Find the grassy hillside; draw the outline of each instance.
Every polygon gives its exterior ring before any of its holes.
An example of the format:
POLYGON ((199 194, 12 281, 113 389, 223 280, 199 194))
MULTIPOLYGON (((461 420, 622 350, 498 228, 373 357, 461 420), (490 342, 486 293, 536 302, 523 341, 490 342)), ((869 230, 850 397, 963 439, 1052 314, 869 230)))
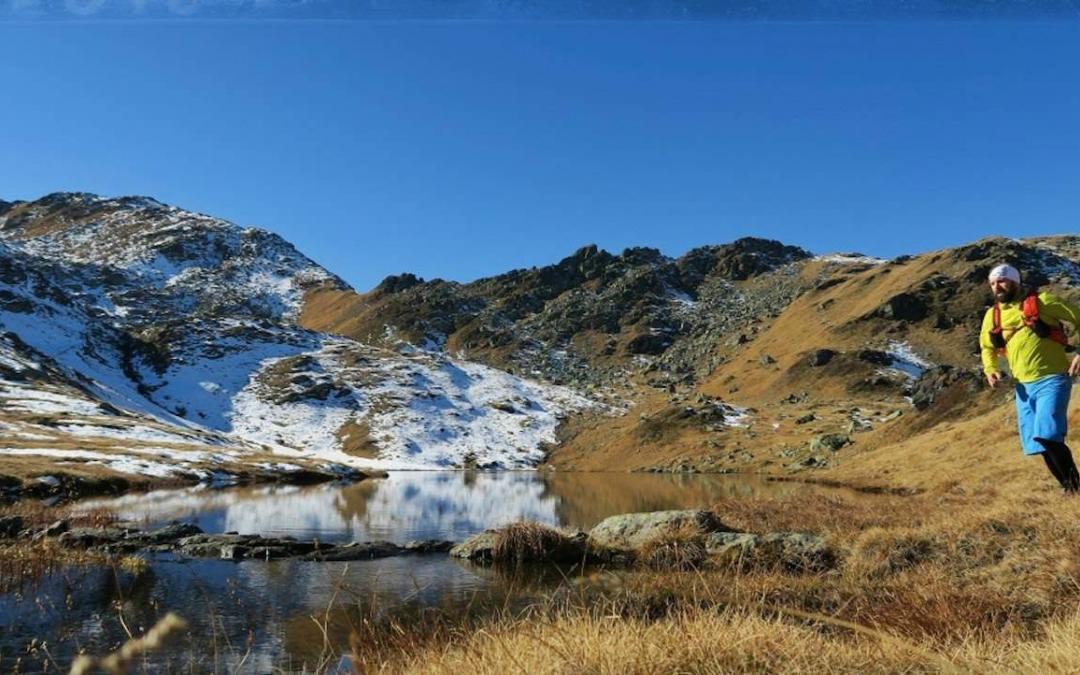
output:
MULTIPOLYGON (((978 373, 977 330, 990 299, 983 280, 992 265, 1006 259, 1042 276, 1049 289, 1079 300, 1075 236, 1024 243, 997 239, 877 265, 852 266, 831 275, 800 296, 775 318, 764 317, 750 340, 729 345, 724 362, 699 383, 666 391, 649 391, 625 418, 583 420, 565 431, 568 440, 549 460, 555 467, 585 469, 762 471, 813 480, 839 480, 871 486, 921 488, 958 482, 968 489, 1005 480, 1044 481, 1043 469, 1019 457, 1010 392, 986 390, 978 373), (713 424, 701 410, 720 402, 750 409, 743 426, 713 424), (911 353, 931 365, 921 379, 905 377, 889 355, 911 353)), ((819 260, 802 268, 805 279, 819 278, 819 260)), ((1077 423, 1075 401, 1070 414, 1077 423)))

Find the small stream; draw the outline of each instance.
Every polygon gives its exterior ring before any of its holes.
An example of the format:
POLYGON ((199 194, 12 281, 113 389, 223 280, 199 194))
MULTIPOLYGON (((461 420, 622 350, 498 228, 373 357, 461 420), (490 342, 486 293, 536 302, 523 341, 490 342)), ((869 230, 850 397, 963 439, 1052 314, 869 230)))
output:
MULTIPOLYGON (((118 648, 131 632, 138 635, 169 610, 189 621, 191 630, 140 664, 145 672, 265 672, 321 667, 348 672, 348 663, 341 655, 357 611, 405 617, 432 607, 454 613, 504 606, 567 581, 566 571, 537 569, 527 580, 437 554, 349 562, 192 560, 165 553, 152 558, 149 570, 138 574, 109 567, 68 569, 15 593, 0 596, 0 671, 38 672, 48 665, 65 673, 75 653, 103 654, 118 648), (333 644, 327 648, 319 623, 326 625, 333 644)), ((247 487, 218 490, 202 488, 154 492, 80 503, 81 509, 108 508, 136 526, 149 528, 175 520, 194 523, 206 532, 281 535, 332 542, 385 540, 400 544, 417 539, 461 540, 480 531, 523 519, 585 531, 607 516, 629 512, 708 507, 721 497, 780 497, 801 492, 851 493, 838 489, 763 480, 754 477, 699 474, 394 472, 388 477, 347 485, 247 487)))

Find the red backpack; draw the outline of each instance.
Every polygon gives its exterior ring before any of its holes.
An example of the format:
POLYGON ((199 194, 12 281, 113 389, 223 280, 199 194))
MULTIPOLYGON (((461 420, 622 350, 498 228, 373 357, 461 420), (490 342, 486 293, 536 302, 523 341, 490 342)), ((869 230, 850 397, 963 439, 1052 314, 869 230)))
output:
MULTIPOLYGON (((1053 340, 1063 345, 1068 353, 1075 349, 1069 344, 1067 335, 1061 323, 1053 328, 1039 318, 1039 305, 1037 291, 1031 290, 1022 302, 1023 321, 1025 326, 1031 329, 1040 338, 1053 340)), ((1003 334, 1000 303, 995 301, 993 312, 993 327, 990 331, 991 342, 1000 354, 1004 355, 1007 341, 1003 334)))

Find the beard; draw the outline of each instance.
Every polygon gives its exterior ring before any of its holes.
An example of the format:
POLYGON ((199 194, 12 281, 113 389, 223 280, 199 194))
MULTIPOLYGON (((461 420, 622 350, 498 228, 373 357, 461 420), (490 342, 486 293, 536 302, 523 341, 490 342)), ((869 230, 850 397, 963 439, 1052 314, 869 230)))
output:
POLYGON ((995 299, 1000 302, 1007 303, 1016 300, 1019 295, 1019 287, 1013 287, 996 293, 995 294, 995 299))

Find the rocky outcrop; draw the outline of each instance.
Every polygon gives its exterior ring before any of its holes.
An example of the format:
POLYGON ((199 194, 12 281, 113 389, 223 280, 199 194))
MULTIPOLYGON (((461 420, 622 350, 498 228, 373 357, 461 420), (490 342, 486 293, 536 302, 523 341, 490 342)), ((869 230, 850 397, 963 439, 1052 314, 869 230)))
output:
POLYGON ((791 573, 820 572, 837 567, 841 558, 823 537, 809 533, 794 532, 746 533, 729 529, 709 510, 673 510, 625 514, 608 517, 586 534, 566 535, 537 524, 517 524, 501 530, 491 530, 475 535, 450 550, 451 556, 486 564, 497 562, 596 562, 619 566, 636 564, 655 569, 696 569, 706 565, 746 570, 755 569, 776 569, 791 573), (515 555, 509 557, 500 548, 514 527, 533 532, 533 545, 517 547, 515 555), (541 530, 559 535, 543 545, 535 544, 535 534, 541 530))
POLYGON ((927 370, 917 379, 912 388, 911 399, 915 408, 919 410, 927 410, 947 391, 954 388, 960 388, 969 395, 978 392, 982 385, 982 379, 978 374, 968 369, 963 369, 947 365, 941 365, 927 370))
POLYGON ((665 511, 616 515, 607 518, 591 529, 588 535, 590 542, 597 546, 618 549, 637 549, 662 536, 676 531, 705 533, 724 532, 732 532, 732 528, 724 525, 712 511, 698 510, 671 510, 665 511))
POLYGON ((709 371, 717 362, 716 345, 732 331, 749 332, 748 325, 779 313, 804 287, 791 270, 810 253, 770 240, 746 238, 721 246, 700 247, 674 260, 651 248, 630 248, 615 256, 590 244, 552 266, 513 271, 466 284, 436 280, 424 282, 407 275, 389 278, 369 294, 326 299, 327 312, 308 312, 310 328, 337 332, 365 341, 394 347, 400 340, 439 346, 514 372, 537 374, 554 382, 579 385, 610 384, 626 377, 627 368, 639 369, 653 362, 658 370, 683 374, 709 371), (737 290, 733 284, 775 274, 774 282, 737 290))

